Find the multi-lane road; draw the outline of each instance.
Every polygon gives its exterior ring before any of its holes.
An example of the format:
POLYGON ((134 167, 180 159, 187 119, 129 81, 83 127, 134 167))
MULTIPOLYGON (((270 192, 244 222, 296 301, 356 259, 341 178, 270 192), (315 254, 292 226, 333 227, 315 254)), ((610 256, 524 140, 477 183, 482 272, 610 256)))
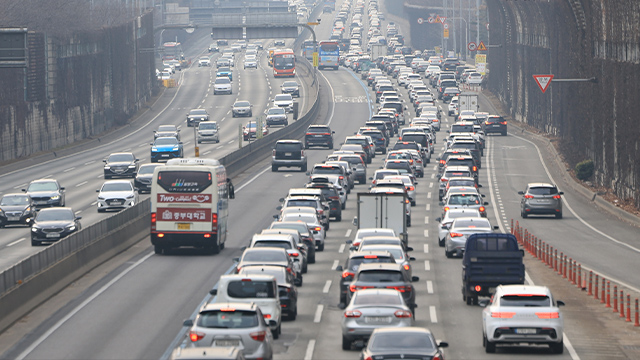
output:
MULTIPOLYGON (((270 172, 270 162, 266 159, 244 173, 236 184, 236 198, 230 205, 229 236, 226 249, 217 256, 205 256, 185 250, 171 256, 154 255, 148 237, 130 250, 82 279, 0 336, 0 354, 5 358, 53 359, 160 359, 184 340, 183 319, 191 318, 221 274, 227 272, 253 234, 268 226, 280 198, 292 187, 299 187, 308 180, 304 174, 294 171, 270 172)), ((561 176, 542 148, 539 156, 536 144, 512 128, 508 137, 488 136, 480 177, 488 205, 489 220, 509 232, 510 219, 519 217, 519 192, 529 181, 557 181, 565 192, 564 219, 539 218, 519 219, 529 230, 586 265, 636 289, 640 288, 637 260, 640 244, 636 228, 600 211, 587 200, 562 185, 561 176)), ((185 113, 191 108, 202 106, 222 124, 221 143, 201 146, 201 156, 218 157, 237 148, 237 126, 247 120, 230 117, 230 107, 236 98, 250 100, 255 106, 254 113, 261 113, 278 89, 278 80, 272 79, 263 54, 259 70, 234 69, 234 96, 212 95, 211 87, 216 68, 191 68, 180 73, 180 87, 166 91, 146 120, 111 141, 75 155, 1 175, 0 193, 19 191, 28 180, 52 175, 67 187, 67 202, 83 215, 83 222, 92 223, 106 216, 95 211, 95 190, 102 182, 102 159, 111 152, 130 150, 147 163, 152 130, 162 124, 181 124, 187 154, 193 151, 193 133, 184 124, 185 113)), ((409 230, 409 241, 414 250, 413 274, 421 278, 415 285, 417 293, 416 325, 430 328, 438 339, 450 342, 445 354, 451 359, 525 358, 551 356, 546 348, 507 348, 493 355, 485 354, 481 344, 480 306, 466 306, 460 294, 460 259, 447 259, 437 244, 437 218, 441 213, 437 198, 438 181, 434 156, 418 186, 417 204, 412 210, 412 226, 409 230)), ((355 215, 355 195, 352 191, 341 222, 333 222, 328 233, 324 252, 317 253, 317 263, 311 265, 299 290, 298 319, 283 324, 281 338, 276 341, 276 359, 358 359, 359 352, 340 350, 340 321, 343 313, 338 307, 338 273, 333 269, 347 258, 348 246, 344 243, 356 233, 350 221, 355 215)), ((371 92, 350 70, 322 71, 333 102, 321 119, 335 130, 336 145, 355 132, 372 114, 371 92)), ((625 357, 620 346, 602 347, 598 330, 578 300, 563 298, 566 302, 566 352, 557 358, 625 357)), ((1 229, 0 254, 2 267, 9 265, 33 252, 28 241, 28 229, 1 229)), ((309 150, 309 165, 324 160, 331 150, 309 150)), ((436 154, 442 150, 442 140, 453 118, 445 118, 436 146, 436 154)), ((331 15, 323 15, 326 19, 317 31, 328 35, 331 15)), ((369 176, 383 163, 379 154, 368 168, 369 176)), ((482 102, 482 110, 496 112, 488 102, 482 102)), ((356 185, 355 192, 368 191, 368 185, 356 185)), ((545 279, 544 274, 531 273, 529 279, 545 279)), ((551 290, 566 294, 566 290, 556 287, 551 290)), ((207 51, 205 46, 192 52, 207 51)))

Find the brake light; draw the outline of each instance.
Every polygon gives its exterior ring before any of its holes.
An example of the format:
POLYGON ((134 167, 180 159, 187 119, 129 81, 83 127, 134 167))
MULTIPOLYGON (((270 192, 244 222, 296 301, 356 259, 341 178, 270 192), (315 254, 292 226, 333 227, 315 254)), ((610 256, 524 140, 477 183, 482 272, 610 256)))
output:
POLYGON ((379 257, 376 255, 365 255, 364 258, 367 259, 376 259, 379 257))
POLYGON ((152 214, 151 212, 151 230, 155 230, 156 228, 157 215, 154 211, 152 214))
POLYGON ((189 337, 192 342, 196 342, 202 339, 205 335, 204 333, 194 331, 190 331, 189 333, 189 337))
POLYGON ((446 162, 445 160, 440 160, 440 162, 439 163, 443 165, 447 163, 446 162))
POLYGON ((415 187, 413 186, 409 186, 408 190, 411 191, 415 190, 415 187))
POLYGON ((409 271, 411 267, 410 266, 409 264, 406 264, 403 266, 406 271, 409 271))
POLYGON ((272 156, 276 156, 276 151, 274 148, 272 151, 272 156))
POLYGON ((213 213, 212 216, 212 232, 216 232, 217 233, 217 219, 218 215, 215 213, 213 213))
POLYGON ((524 198, 527 199, 532 199, 535 197, 532 195, 525 195, 524 198))
POLYGON ((500 124, 505 125, 507 125, 507 122, 506 121, 502 121, 501 123, 500 121, 500 124))
POLYGON ((555 195, 554 194, 553 199, 559 199, 562 197, 559 195, 555 195))
POLYGON ((450 236, 454 238, 457 237, 461 237, 464 235, 460 233, 451 232, 450 235, 450 236))
POLYGON ((235 312, 236 310, 235 308, 231 308, 227 307, 228 308, 221 308, 220 311, 225 312, 235 312))
POLYGON ((263 314, 263 317, 266 319, 271 319, 271 315, 269 314, 263 314))
POLYGON ((441 178, 440 180, 441 182, 445 182, 449 180, 446 178, 441 178))
POLYGON ((491 317, 496 318, 501 318, 508 319, 513 318, 513 317, 515 314, 515 312, 491 312, 491 317))
POLYGON ((479 211, 482 212, 480 213, 485 212, 485 210, 486 210, 484 206, 481 206, 479 209, 479 211))
POLYGON ((451 209, 447 206, 445 207, 444 208, 444 212, 446 212, 450 210, 451 209))
POLYGON ((360 311, 356 310, 349 310, 344 312, 344 316, 347 318, 359 318, 362 314, 360 311))
POLYGON ((409 292, 413 289, 412 288, 411 286, 389 286, 386 288, 390 289, 394 289, 398 291, 403 293, 405 292, 409 292))
POLYGON ((322 229, 322 228, 318 226, 319 227, 315 227, 311 230, 317 231, 321 231, 322 229))
POLYGON ((472 168, 475 173, 477 171, 477 167, 476 166, 472 166, 474 167, 472 168))
POLYGON ((288 254, 291 256, 296 257, 300 256, 299 255, 299 253, 297 252, 292 252, 288 254))
POLYGON ((342 180, 344 179, 344 176, 339 176, 339 179, 342 180))
POLYGON ((374 288, 373 286, 359 286, 351 284, 349 288, 351 292, 355 292, 356 291, 365 289, 374 288))
POLYGON ((258 332, 250 333, 250 335, 253 340, 261 342, 264 341, 266 333, 265 331, 260 331, 258 332))
POLYGON ((539 312, 541 313, 536 312, 535 314, 541 319, 558 319, 559 317, 559 313, 557 312, 539 312))
POLYGON ((343 279, 349 277, 353 277, 355 274, 352 272, 345 271, 342 273, 342 277, 343 279))
POLYGON ((404 310, 399 310, 395 312, 394 315, 399 318, 408 318, 412 317, 412 313, 408 311, 404 310))

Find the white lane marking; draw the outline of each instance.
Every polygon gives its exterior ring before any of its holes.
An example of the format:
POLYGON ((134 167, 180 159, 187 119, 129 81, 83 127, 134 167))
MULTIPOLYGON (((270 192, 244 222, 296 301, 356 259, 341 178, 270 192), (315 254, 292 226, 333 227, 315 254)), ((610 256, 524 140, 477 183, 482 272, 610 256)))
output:
POLYGON ((426 229, 424 231, 424 237, 427 238, 429 237, 429 231, 430 230, 426 229))
POLYGON ((254 181, 259 177, 272 168, 270 167, 268 167, 263 170, 248 181, 236 189, 236 192, 241 190, 248 185, 254 181))
POLYGON ((345 249, 346 245, 347 244, 341 244, 341 246, 339 248, 339 253, 343 253, 345 249))
POLYGON ((427 224, 429 223, 429 216, 425 216, 425 218, 424 223, 427 224))
POLYGON ((228 144, 232 144, 235 140, 232 140, 228 142, 228 144))
POLYGON ((428 204, 426 206, 426 211, 430 211, 431 206, 432 205, 428 204))
POLYGON ((103 178, 104 175, 98 175, 96 178, 101 179, 99 178, 103 178))
POLYGON ((90 204, 92 206, 93 206, 97 204, 97 201, 95 201, 90 204))
POLYGON ((427 291, 429 294, 433 294, 434 293, 433 286, 433 282, 430 280, 426 282, 427 287, 427 291))
POLYGON ((86 162, 83 164, 86 166, 96 162, 97 161, 94 160, 86 162))
POLYGON ((210 149, 209 151, 204 152, 202 155, 205 156, 211 153, 210 149))
POLYGON ((320 303, 317 307, 314 318, 314 323, 318 323, 321 321, 322 313, 324 306, 321 304, 320 303))
POLYGON ((429 245, 427 244, 425 244, 423 245, 424 249, 424 253, 429 253, 429 245))
POLYGON ((431 323, 437 323, 438 321, 436 311, 436 307, 434 306, 429 306, 430 317, 431 323))
POLYGON ((352 233, 352 229, 348 229, 346 232, 345 237, 350 237, 351 233, 352 233))
POLYGON ((335 270, 337 267, 339 263, 339 260, 334 260, 333 264, 332 265, 331 270, 335 270))
POLYGON ((431 270, 430 266, 430 262, 429 260, 425 260, 425 269, 426 271, 430 271, 431 270))
POLYGON ((435 178, 435 174, 432 174, 431 177, 431 179, 434 179, 435 178))
POLYGON ((215 148, 217 149, 221 149, 225 146, 222 145, 220 145, 215 148))
POLYGON ((564 345, 567 349, 569 351, 570 355, 573 360, 580 360, 580 358, 575 349, 572 345, 567 336, 566 333, 563 332, 563 341, 564 345))
POLYGON ((316 341, 317 340, 313 339, 308 341, 310 342, 308 343, 305 355, 304 360, 312 360, 313 353, 316 341))
POLYGON ((138 146, 139 148, 147 146, 150 146, 146 143, 143 143, 138 146))
POLYGON ((6 245, 6 247, 10 247, 19 243, 27 239, 23 237, 24 238, 21 238, 17 240, 6 245))
POLYGON ((77 210, 79 211, 75 211, 76 216, 77 215, 81 213, 83 211, 81 210, 77 210))
POLYGON ((79 187, 84 185, 88 183, 88 181, 83 181, 83 182, 76 184, 75 187, 79 187))
POLYGON ((332 280, 327 280, 323 289, 323 293, 328 293, 330 288, 332 284, 332 280))
POLYGON ((432 195, 432 193, 430 192, 427 193, 427 198, 430 199, 431 199, 432 195))
POLYGON ((21 353, 15 360, 21 360, 28 356, 30 353, 42 343, 58 329, 85 307, 95 299, 102 294, 122 278, 149 258, 155 254, 151 252, 133 264, 106 284, 96 292, 89 297, 60 320, 21 353))
POLYGON ((432 181, 429 185, 429 188, 433 188, 434 184, 432 181))
POLYGON ((18 185, 13 187, 13 189, 16 189, 24 187, 24 186, 28 184, 26 183, 22 183, 24 184, 20 184, 18 185))

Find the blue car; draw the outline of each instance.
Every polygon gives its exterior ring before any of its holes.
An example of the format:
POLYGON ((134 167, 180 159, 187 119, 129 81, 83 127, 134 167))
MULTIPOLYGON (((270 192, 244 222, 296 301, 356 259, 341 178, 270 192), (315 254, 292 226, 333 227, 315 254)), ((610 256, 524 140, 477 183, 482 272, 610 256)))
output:
POLYGON ((230 67, 219 67, 216 74, 216 77, 221 77, 225 76, 228 77, 232 82, 232 69, 231 71, 230 67))
POLYGON ((151 153, 151 162, 166 161, 173 158, 183 158, 183 143, 179 141, 174 137, 158 137, 152 144, 151 153))

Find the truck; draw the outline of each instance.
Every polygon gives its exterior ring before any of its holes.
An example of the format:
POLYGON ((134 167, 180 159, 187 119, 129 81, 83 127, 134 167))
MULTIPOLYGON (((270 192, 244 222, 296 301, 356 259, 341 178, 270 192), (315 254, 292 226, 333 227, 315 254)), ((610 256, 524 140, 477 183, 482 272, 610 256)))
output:
POLYGON ((476 93, 466 92, 462 92, 458 97, 459 100, 458 105, 459 103, 458 113, 460 113, 464 110, 472 110, 475 112, 479 111, 478 95, 476 93))
POLYGON ((380 58, 381 58, 387 55, 387 46, 384 44, 379 43, 375 43, 370 45, 371 49, 371 60, 375 62, 380 58))
POLYGON ((400 237, 405 245, 408 244, 407 221, 406 210, 407 212, 408 201, 406 194, 398 193, 357 193, 357 217, 353 219, 353 223, 358 229, 365 228, 388 228, 394 230, 396 235, 400 237))
POLYGON ((519 248, 516 238, 513 234, 503 233, 477 233, 469 236, 466 241, 462 264, 462 290, 463 300, 469 305, 477 305, 479 296, 491 296, 498 285, 517 284, 524 284, 525 278, 524 251, 519 248))

